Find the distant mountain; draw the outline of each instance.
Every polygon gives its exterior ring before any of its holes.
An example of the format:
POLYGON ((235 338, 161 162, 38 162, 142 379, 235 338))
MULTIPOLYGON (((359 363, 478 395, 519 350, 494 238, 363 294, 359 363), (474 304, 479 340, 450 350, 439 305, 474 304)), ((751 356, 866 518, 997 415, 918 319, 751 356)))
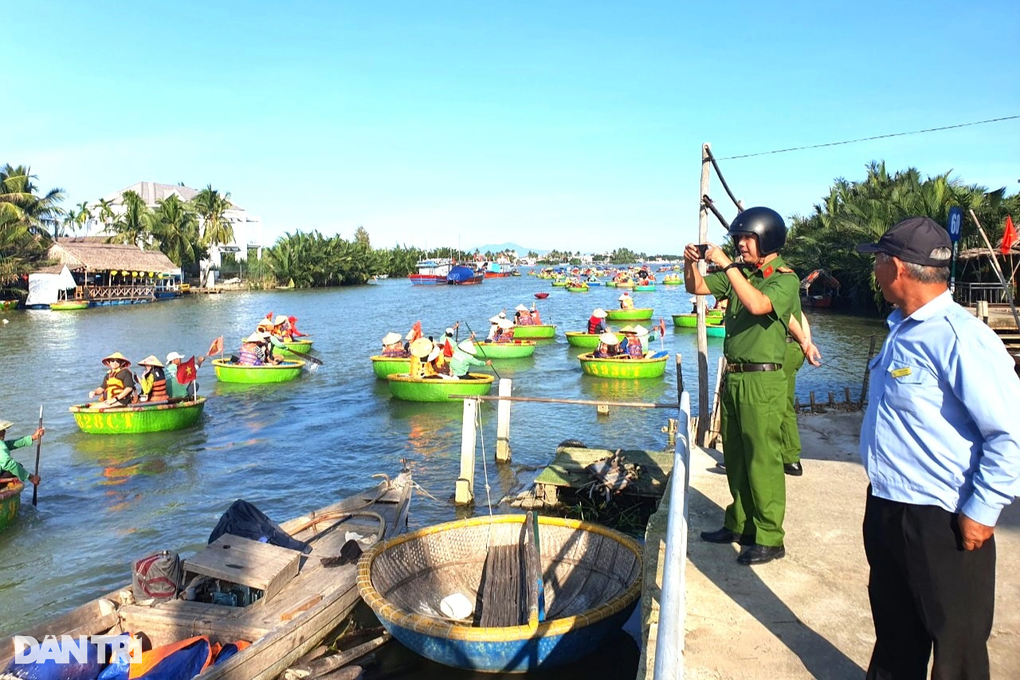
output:
POLYGON ((519 255, 523 257, 530 251, 537 252, 540 256, 546 254, 550 251, 523 247, 514 243, 503 243, 501 244, 488 244, 466 248, 466 252, 472 252, 476 249, 481 253, 490 252, 497 253, 508 249, 512 250, 516 250, 519 255))

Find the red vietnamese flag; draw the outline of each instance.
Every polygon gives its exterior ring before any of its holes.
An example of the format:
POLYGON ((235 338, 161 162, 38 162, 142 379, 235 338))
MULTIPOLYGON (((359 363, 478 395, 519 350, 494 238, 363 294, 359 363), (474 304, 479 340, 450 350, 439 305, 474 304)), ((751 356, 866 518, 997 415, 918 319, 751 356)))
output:
POLYGON ((197 376, 197 371, 195 362, 195 358, 193 355, 189 360, 178 365, 177 372, 177 382, 182 385, 193 382, 197 376))
POLYGON ((224 339, 222 335, 213 341, 207 353, 208 356, 212 356, 223 352, 223 343, 224 339))
POLYGON ((1020 235, 1015 228, 1010 215, 1007 215, 1003 237, 1000 246, 1000 253, 1006 255, 1010 253, 1012 248, 1020 239, 1020 235))
POLYGON ((660 337, 664 337, 666 330, 666 326, 663 318, 661 316, 660 318, 660 322, 658 326, 658 328, 660 332, 660 337))

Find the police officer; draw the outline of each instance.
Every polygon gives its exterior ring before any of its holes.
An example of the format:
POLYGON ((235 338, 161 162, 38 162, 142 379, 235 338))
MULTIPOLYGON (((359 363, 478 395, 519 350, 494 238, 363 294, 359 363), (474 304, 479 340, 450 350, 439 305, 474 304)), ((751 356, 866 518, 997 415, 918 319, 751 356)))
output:
POLYGON ((739 213, 729 231, 742 262, 733 262, 720 247, 708 244, 703 258, 720 269, 703 277, 695 263, 702 257, 695 243, 684 248, 686 291, 728 300, 724 353, 728 363, 721 418, 725 468, 733 502, 726 508, 723 528, 700 534, 704 540, 715 543, 737 542, 749 548, 740 554, 737 561, 744 565, 762 564, 785 556, 783 523, 786 501, 781 424, 788 407, 788 384, 783 369, 791 317, 799 294, 799 279, 777 253, 785 245, 787 230, 781 215, 766 207, 754 207, 739 213))

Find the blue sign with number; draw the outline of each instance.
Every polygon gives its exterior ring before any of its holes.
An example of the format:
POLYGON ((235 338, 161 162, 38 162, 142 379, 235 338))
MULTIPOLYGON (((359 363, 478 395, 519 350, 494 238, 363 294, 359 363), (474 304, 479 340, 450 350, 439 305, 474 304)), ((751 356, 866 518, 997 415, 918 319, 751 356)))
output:
POLYGON ((959 241, 961 236, 962 218, 962 208, 955 206, 950 208, 947 228, 951 241, 955 243, 959 241))

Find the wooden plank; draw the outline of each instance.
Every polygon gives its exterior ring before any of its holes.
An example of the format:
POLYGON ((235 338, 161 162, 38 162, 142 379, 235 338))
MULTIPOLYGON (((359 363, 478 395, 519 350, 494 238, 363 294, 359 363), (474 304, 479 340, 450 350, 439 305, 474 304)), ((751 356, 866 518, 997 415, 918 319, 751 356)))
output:
MULTIPOLYGON (((559 450, 552 463, 539 474, 535 481, 536 487, 543 485, 559 487, 578 487, 590 481, 590 475, 584 468, 597 461, 611 456, 615 451, 604 449, 593 449, 566 447, 559 450)), ((664 491, 668 475, 672 469, 674 458, 672 453, 640 450, 622 450, 621 453, 627 461, 641 466, 641 473, 637 480, 633 480, 623 491, 624 494, 655 498, 661 497, 664 491)))
POLYGON ((282 587, 298 574, 301 552, 232 535, 226 534, 217 539, 204 550, 183 562, 185 573, 198 574, 245 586, 263 591, 265 600, 271 600, 282 587))
POLYGON ((282 621, 290 621, 298 614, 307 610, 319 602, 321 602, 323 598, 323 594, 318 594, 309 598, 297 606, 281 614, 279 618, 282 621))

